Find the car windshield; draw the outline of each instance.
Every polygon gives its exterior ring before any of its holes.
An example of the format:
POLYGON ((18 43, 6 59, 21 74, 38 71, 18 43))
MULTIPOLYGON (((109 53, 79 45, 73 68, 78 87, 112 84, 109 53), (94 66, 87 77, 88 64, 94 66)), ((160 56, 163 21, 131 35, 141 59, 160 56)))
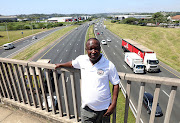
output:
POLYGON ((144 67, 144 65, 137 65, 136 68, 139 69, 143 69, 144 67))
POLYGON ((157 60, 149 60, 149 64, 154 64, 155 65, 159 63, 159 61, 157 60))

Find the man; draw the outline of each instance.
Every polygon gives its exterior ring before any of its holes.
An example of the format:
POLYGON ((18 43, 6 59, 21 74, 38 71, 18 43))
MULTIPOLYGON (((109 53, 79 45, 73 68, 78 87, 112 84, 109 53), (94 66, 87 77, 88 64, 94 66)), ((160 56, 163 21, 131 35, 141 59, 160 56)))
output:
POLYGON ((116 106, 117 99, 119 90, 119 84, 120 80, 115 67, 113 63, 106 59, 100 52, 101 51, 100 42, 95 38, 90 38, 86 43, 86 50, 88 55, 82 55, 78 56, 75 60, 60 64, 56 64, 56 68, 61 67, 73 67, 81 70, 81 76, 82 80, 81 89, 82 106, 81 113, 81 118, 83 123, 95 123, 110 122, 110 116, 113 112, 116 106), (111 101, 111 96, 109 84, 109 80, 112 83, 114 88, 112 102, 111 101))

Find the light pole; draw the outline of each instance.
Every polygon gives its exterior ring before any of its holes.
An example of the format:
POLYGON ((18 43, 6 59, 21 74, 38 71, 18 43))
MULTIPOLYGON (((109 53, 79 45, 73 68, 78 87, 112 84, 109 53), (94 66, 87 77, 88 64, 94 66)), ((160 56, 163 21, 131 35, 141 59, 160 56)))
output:
POLYGON ((32 20, 31 22, 32 30, 32 35, 33 33, 33 29, 32 20))
POLYGON ((6 26, 6 30, 8 38, 8 43, 9 41, 9 36, 7 28, 7 22, 5 22, 6 26))

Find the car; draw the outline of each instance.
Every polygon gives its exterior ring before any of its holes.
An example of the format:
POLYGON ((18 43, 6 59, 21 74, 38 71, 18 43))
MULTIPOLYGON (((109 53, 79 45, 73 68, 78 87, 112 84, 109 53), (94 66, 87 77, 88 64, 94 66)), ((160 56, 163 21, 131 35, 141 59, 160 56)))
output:
POLYGON ((111 42, 111 39, 109 38, 106 39, 108 40, 106 41, 111 42))
POLYGON ((99 31, 97 34, 98 35, 100 35, 99 31))
POLYGON ((99 29, 95 28, 95 32, 96 31, 99 29))
POLYGON ((78 30, 77 26, 76 29, 77 30, 78 30))
POLYGON ((37 37, 35 36, 33 36, 32 39, 33 40, 37 39, 37 37))
POLYGON ((7 50, 10 49, 15 48, 14 44, 12 43, 7 43, 3 45, 3 49, 7 50))
POLYGON ((107 43, 104 39, 103 41, 102 39, 101 44, 106 45, 107 45, 107 43))
MULTIPOLYGON (((150 114, 152 109, 153 100, 153 96, 149 93, 144 93, 143 99, 143 103, 146 109, 147 109, 147 113, 150 114)), ((163 115, 162 110, 159 104, 158 102, 155 114, 155 116, 162 116, 163 115)))

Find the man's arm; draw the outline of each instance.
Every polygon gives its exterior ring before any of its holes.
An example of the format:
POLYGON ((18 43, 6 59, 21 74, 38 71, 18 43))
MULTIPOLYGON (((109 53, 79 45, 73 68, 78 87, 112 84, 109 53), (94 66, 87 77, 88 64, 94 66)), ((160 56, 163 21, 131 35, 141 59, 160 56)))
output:
POLYGON ((117 102, 118 95, 119 91, 119 84, 115 85, 113 85, 114 89, 113 91, 113 95, 112 102, 107 111, 104 115, 105 116, 110 116, 113 112, 116 106, 117 102))
POLYGON ((54 65, 56 65, 55 69, 59 68, 60 67, 74 67, 72 65, 72 61, 69 61, 69 62, 57 64, 54 65))

